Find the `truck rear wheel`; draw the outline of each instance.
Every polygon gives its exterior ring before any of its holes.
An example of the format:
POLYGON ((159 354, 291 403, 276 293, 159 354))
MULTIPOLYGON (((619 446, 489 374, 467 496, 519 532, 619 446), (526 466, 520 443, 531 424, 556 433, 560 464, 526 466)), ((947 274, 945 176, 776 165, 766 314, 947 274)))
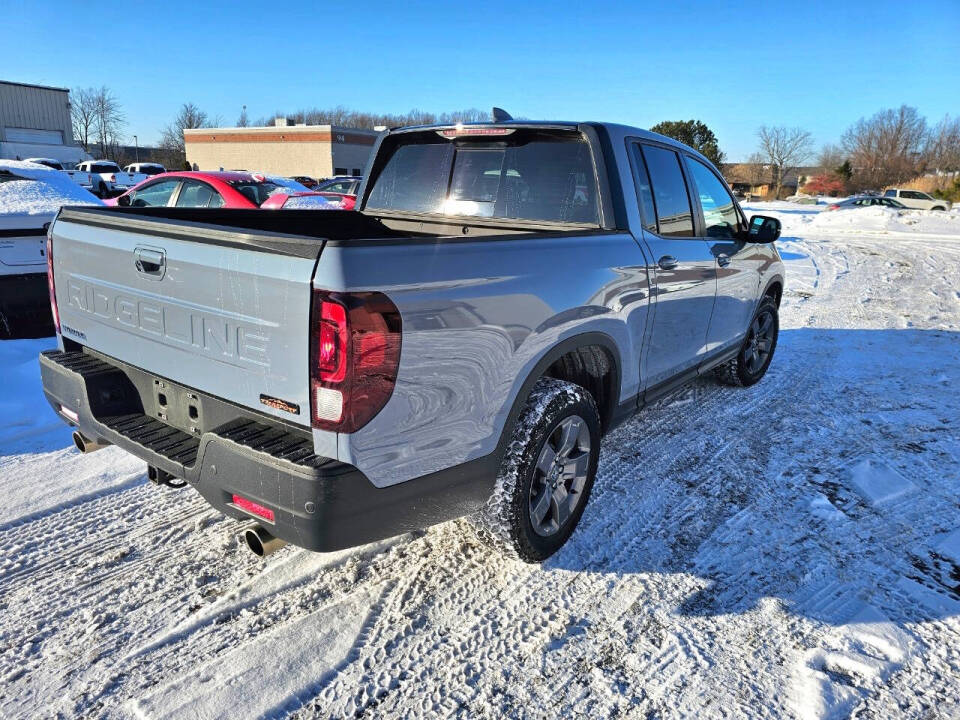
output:
POLYGON ((596 404, 588 391, 576 384, 547 378, 538 381, 518 419, 498 476, 494 491, 486 506, 473 518, 484 539, 512 556, 530 563, 541 562, 554 553, 566 542, 580 520, 595 478, 600 446, 600 422, 596 404))
POLYGON ((719 380, 725 384, 745 387, 755 384, 763 377, 772 360, 777 343, 779 329, 778 308, 773 298, 766 296, 761 302, 748 331, 737 357, 717 368, 716 373, 719 380))

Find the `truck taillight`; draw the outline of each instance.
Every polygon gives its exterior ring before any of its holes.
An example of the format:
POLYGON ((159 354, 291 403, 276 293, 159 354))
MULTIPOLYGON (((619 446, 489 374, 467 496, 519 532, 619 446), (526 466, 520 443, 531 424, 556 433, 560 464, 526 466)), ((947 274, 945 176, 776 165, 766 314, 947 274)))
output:
POLYGON ((401 335, 401 317, 396 307, 384 294, 375 292, 343 293, 315 290, 313 298, 310 361, 312 422, 314 427, 346 433, 354 432, 364 426, 383 408, 393 391, 399 366, 401 335))
POLYGON ((61 327, 55 289, 53 258, 53 235, 52 233, 53 223, 47 226, 46 247, 46 254, 49 298, 51 307, 52 317, 57 334, 61 334, 61 327))
POLYGON ((109 177, 110 182, 116 182, 116 174, 111 174, 109 177))

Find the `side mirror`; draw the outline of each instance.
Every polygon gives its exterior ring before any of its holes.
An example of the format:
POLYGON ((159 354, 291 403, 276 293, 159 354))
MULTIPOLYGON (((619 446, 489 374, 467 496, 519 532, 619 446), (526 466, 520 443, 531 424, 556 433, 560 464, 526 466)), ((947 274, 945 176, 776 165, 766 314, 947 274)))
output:
POLYGON ((117 201, 117 205, 126 207, 131 205, 131 199, 129 195, 125 194, 119 197, 117 201))
POLYGON ((780 237, 781 233, 781 224, 779 220, 773 217, 758 215, 751 216, 748 234, 748 241, 758 243, 772 243, 780 237))

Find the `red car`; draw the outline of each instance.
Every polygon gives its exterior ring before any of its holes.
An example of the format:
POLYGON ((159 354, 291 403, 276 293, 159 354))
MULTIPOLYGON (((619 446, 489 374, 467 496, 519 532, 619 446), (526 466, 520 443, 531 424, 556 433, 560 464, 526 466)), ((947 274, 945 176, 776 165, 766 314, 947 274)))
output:
POLYGON ((336 204, 340 210, 353 210, 355 207, 357 197, 354 195, 334 192, 320 191, 313 194, 321 196, 336 204))
POLYGON ((183 171, 159 174, 143 182, 116 198, 104 202, 109 205, 149 207, 223 208, 236 209, 277 209, 285 207, 324 209, 342 209, 339 205, 292 180, 255 173, 228 171, 213 172, 183 171))

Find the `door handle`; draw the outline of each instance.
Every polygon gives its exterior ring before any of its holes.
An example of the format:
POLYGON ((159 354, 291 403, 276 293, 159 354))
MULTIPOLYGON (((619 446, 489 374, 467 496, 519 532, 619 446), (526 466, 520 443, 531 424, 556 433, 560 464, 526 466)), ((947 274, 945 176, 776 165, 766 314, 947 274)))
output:
POLYGON ((165 253, 162 251, 141 247, 134 250, 135 266, 139 273, 156 277, 162 277, 165 271, 165 253))
POLYGON ((731 261, 729 257, 725 254, 722 253, 717 256, 717 262, 720 267, 725 267, 729 265, 731 261))
POLYGON ((679 265, 679 261, 674 257, 669 255, 665 255, 659 259, 658 266, 663 270, 670 270, 675 269, 679 265))

